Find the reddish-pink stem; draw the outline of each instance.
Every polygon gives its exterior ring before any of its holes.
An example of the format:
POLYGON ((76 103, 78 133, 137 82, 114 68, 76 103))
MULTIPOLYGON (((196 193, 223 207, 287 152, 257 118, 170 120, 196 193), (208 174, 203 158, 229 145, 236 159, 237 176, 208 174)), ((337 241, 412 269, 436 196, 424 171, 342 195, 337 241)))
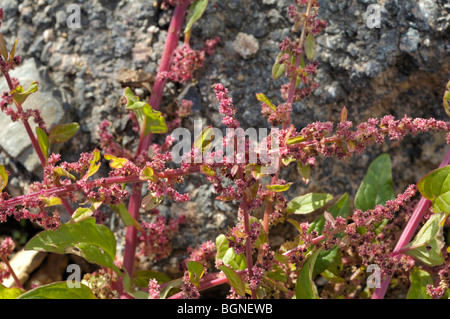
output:
MULTIPOLYGON (((403 247, 407 245, 411 240, 415 233, 420 223, 432 202, 422 196, 414 211, 395 247, 391 255, 393 256, 398 254, 402 252, 403 247)), ((383 299, 391 281, 392 275, 382 281, 380 287, 376 288, 372 296, 372 299, 383 299)), ((450 149, 441 163, 439 167, 443 167, 450 164, 450 149)))
MULTIPOLYGON (((69 185, 59 186, 24 195, 18 196, 2 202, 0 202, 0 206, 3 209, 20 205, 24 202, 41 197, 41 196, 48 197, 56 196, 57 197, 72 193, 80 189, 77 184, 71 184, 69 185)), ((90 188, 100 186, 105 186, 113 184, 134 183, 142 182, 139 176, 133 175, 134 176, 122 177, 123 176, 105 178, 98 180, 87 181, 86 184, 87 188, 90 188)), ((157 173, 158 178, 172 178, 200 172, 200 165, 198 166, 193 166, 188 169, 175 169, 157 173)))
POLYGON ((6 256, 2 256, 1 259, 3 262, 7 267, 11 275, 12 276, 17 287, 23 289, 24 291, 24 288, 20 281, 16 275, 8 260, 6 256))
MULTIPOLYGON (((299 45, 300 49, 304 50, 303 49, 303 47, 306 35, 307 18, 309 15, 311 9, 312 1, 313 0, 309 0, 308 2, 307 9, 305 15, 305 20, 300 38, 299 45)), ((294 99, 294 95, 296 87, 297 81, 297 77, 293 76, 290 83, 288 94, 287 103, 288 103, 292 104, 294 99)), ((296 67, 295 67, 297 70, 300 64, 300 58, 296 58, 296 67)))
MULTIPOLYGON (((178 44, 185 16, 187 11, 188 2, 175 8, 169 28, 167 37, 158 72, 159 75, 170 70, 173 53, 178 44)), ((123 265, 130 276, 132 275, 137 242, 137 229, 133 226, 126 227, 126 241, 123 265)), ((164 89, 167 79, 158 76, 154 85, 152 94, 149 103, 153 109, 159 109, 164 89)), ((139 211, 141 200, 141 185, 138 184, 133 187, 133 191, 130 197, 129 206, 129 212, 132 217, 139 221, 139 211)), ((146 118, 141 128, 141 134, 136 154, 139 155, 147 151, 151 141, 151 134, 145 134, 146 118)))
MULTIPOLYGON (((245 231, 248 237, 245 243, 246 256, 249 279, 253 277, 253 272, 252 267, 253 269, 252 250, 251 243, 249 239, 250 237, 250 232, 249 215, 248 204, 246 198, 246 196, 244 195, 240 205, 244 219, 244 225, 245 231)), ((251 295, 252 299, 256 299, 256 291, 255 289, 251 289, 251 295)))
MULTIPOLYGON (((28 120, 23 119, 22 121, 29 137, 33 147, 41 163, 42 167, 46 167, 46 158, 41 149, 39 143, 34 134, 28 122, 28 120)), ((73 210, 72 208, 66 199, 62 198, 61 201, 63 205, 66 209, 71 216, 73 214, 73 210)), ((4 73, 4 76, 7 82, 9 89, 12 91, 14 88, 13 84, 10 77, 9 73, 4 73)), ((21 104, 15 102, 15 104, 17 108, 19 113, 23 113, 23 110, 21 104)))

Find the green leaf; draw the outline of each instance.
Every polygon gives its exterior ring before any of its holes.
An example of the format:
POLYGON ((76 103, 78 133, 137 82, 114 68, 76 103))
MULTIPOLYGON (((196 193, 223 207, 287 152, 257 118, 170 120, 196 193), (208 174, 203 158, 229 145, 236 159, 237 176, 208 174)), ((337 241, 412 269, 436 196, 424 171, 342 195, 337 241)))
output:
POLYGON ((175 293, 181 290, 180 289, 180 288, 183 283, 183 279, 182 278, 178 278, 180 279, 177 279, 170 281, 165 285, 160 294, 160 299, 165 299, 175 293))
POLYGON ((113 233, 109 228, 103 225, 96 225, 95 218, 91 217, 76 223, 69 223, 61 225, 58 229, 42 231, 31 239, 25 246, 25 250, 33 250, 51 252, 63 254, 72 253, 81 257, 92 263, 111 268, 116 271, 119 271, 114 262, 116 251, 116 241, 113 233))
POLYGON ((92 216, 94 212, 91 208, 86 208, 80 207, 78 208, 77 208, 71 217, 71 221, 74 223, 76 223, 86 219, 92 216))
POLYGON ((224 264, 229 266, 236 270, 243 270, 247 268, 246 258, 243 253, 238 255, 234 253, 234 249, 228 246, 228 241, 224 234, 220 234, 216 239, 216 247, 217 249, 216 260, 221 260, 224 264))
POLYGON ((99 150, 95 149, 92 153, 92 155, 90 161, 89 160, 90 166, 87 173, 85 174, 84 179, 86 180, 90 177, 94 175, 99 169, 101 165, 101 163, 97 163, 100 159, 100 154, 99 150))
POLYGON ((36 132, 38 140, 39 145, 42 152, 46 160, 48 159, 50 146, 48 137, 44 130, 43 131, 40 127, 36 127, 36 132))
POLYGON ((1 193, 6 186, 7 186, 8 182, 9 176, 4 166, 2 165, 0 165, 0 191, 1 193))
POLYGON ((60 167, 56 167, 58 168, 54 169, 54 173, 60 177, 64 176, 65 177, 73 179, 71 180, 76 180, 76 177, 66 170, 60 167))
POLYGON ((437 266, 442 264, 445 260, 441 250, 444 246, 443 229, 442 221, 446 218, 444 213, 439 214, 433 214, 420 230, 413 241, 402 249, 402 252, 420 261, 429 266, 437 266))
POLYGON ((205 164, 204 164, 200 166, 200 171, 206 175, 209 176, 215 176, 216 174, 215 170, 212 169, 212 168, 205 164))
POLYGON ((118 169, 123 168, 125 164, 129 162, 129 160, 125 158, 122 158, 116 157, 110 154, 105 154, 104 157, 105 159, 110 161, 110 167, 114 169, 118 169))
POLYGON ((315 263, 313 273, 313 277, 321 273, 326 270, 329 266, 335 262, 336 258, 339 257, 339 247, 335 245, 332 249, 328 250, 322 251, 319 253, 315 263))
POLYGON ((200 287, 200 280, 205 272, 205 268, 201 263, 194 261, 188 261, 187 265, 189 276, 191 283, 198 287, 200 287))
POLYGON ((299 272, 296 283, 295 293, 296 299, 317 299, 318 297, 317 289, 314 283, 313 279, 313 271, 315 264, 317 258, 321 250, 322 249, 317 249, 307 261, 299 272))
POLYGON ((317 209, 322 207, 329 201, 334 197, 330 194, 324 193, 308 193, 310 194, 303 195, 295 198, 288 203, 287 208, 287 213, 302 214, 307 214, 313 212, 317 209))
POLYGON ((142 199, 141 203, 141 207, 145 210, 151 210, 155 208, 163 201, 164 197, 165 196, 157 197, 153 194, 155 193, 149 193, 142 199))
POLYGON ((247 167, 247 168, 250 172, 253 178, 254 178, 257 180, 258 180, 265 176, 267 174, 262 173, 262 166, 255 164, 249 164, 247 167))
POLYGON ((9 57, 8 62, 12 62, 12 61, 15 56, 15 54, 18 42, 18 39, 16 39, 12 48, 9 54, 9 57))
POLYGON ((440 168, 433 171, 428 174, 419 181, 417 185, 420 192, 422 196, 432 201, 433 211, 436 213, 446 212, 447 217, 450 212, 450 166, 446 166, 441 168, 440 168))
POLYGON ((312 33, 310 33, 306 38, 304 46, 305 46, 305 52, 306 56, 309 60, 313 60, 316 53, 316 42, 314 37, 312 33))
POLYGON ((274 280, 281 282, 286 282, 287 280, 287 275, 279 268, 274 269, 276 270, 267 271, 265 275, 267 277, 274 280))
POLYGON ((412 271, 410 276, 410 280, 411 284, 407 294, 407 299, 433 299, 426 291, 427 285, 433 285, 433 280, 431 276, 428 272, 417 267, 414 267, 412 271))
POLYGON ((18 299, 97 299, 93 293, 90 288, 83 284, 80 284, 80 288, 75 287, 69 288, 66 282, 57 282, 46 285, 40 286, 25 293, 18 297, 18 299))
POLYGON ((299 161, 297 161, 297 171, 301 177, 303 182, 306 184, 308 184, 310 180, 311 170, 309 165, 304 165, 299 161))
POLYGON ((285 70, 285 64, 280 64, 278 63, 281 58, 286 52, 280 52, 276 59, 275 58, 275 62, 272 68, 272 75, 274 80, 278 79, 279 78, 284 74, 285 70))
POLYGON ((134 95, 134 94, 131 89, 132 88, 127 87, 124 91, 124 94, 123 94, 126 99, 127 105, 126 103, 126 108, 128 109, 137 110, 141 110, 144 106, 147 103, 145 102, 140 101, 138 97, 134 95))
POLYGON ((201 165, 200 166, 200 171, 204 174, 208 176, 216 176, 216 171, 212 169, 212 168, 205 164, 201 165))
POLYGON ((45 206, 48 207, 60 205, 62 205, 62 202, 60 198, 56 197, 45 197, 41 196, 40 199, 40 200, 44 202, 45 206))
POLYGON ((223 271, 228 280, 231 287, 233 287, 238 295, 245 296, 245 284, 241 277, 231 268, 228 267, 224 265, 220 265, 222 266, 219 266, 219 269, 223 271))
POLYGON ((266 185, 267 189, 276 192, 283 192, 288 190, 292 184, 292 181, 291 183, 280 185, 275 184, 273 185, 266 185))
POLYGON ((290 163, 295 161, 295 159, 291 156, 287 156, 289 157, 285 157, 281 158, 281 160, 284 166, 289 166, 290 163))
POLYGON ((197 0, 191 4, 188 10, 187 16, 186 19, 186 26, 184 30, 185 35, 186 34, 190 34, 191 31, 193 26, 201 17, 206 9, 206 8, 208 4, 208 0, 197 0))
POLYGON ((66 124, 60 124, 55 126, 50 130, 49 134, 49 138, 51 142, 56 143, 63 143, 67 141, 73 137, 77 132, 81 126, 77 123, 68 123, 66 124))
POLYGON ((296 228, 300 235, 303 235, 304 234, 301 227, 299 222, 293 219, 289 218, 286 220, 289 222, 296 228))
POLYGON ((447 114, 448 115, 450 116, 449 101, 450 103, 450 91, 446 91, 446 92, 443 99, 444 107, 447 114))
POLYGON ((450 116, 450 108, 449 104, 450 100, 450 80, 447 84, 447 89, 444 94, 443 98, 443 102, 444 108, 448 116, 450 116))
POLYGON ((195 138, 194 144, 193 146, 197 149, 201 150, 202 155, 206 153, 211 147, 214 136, 213 130, 211 126, 208 126, 202 131, 200 135, 195 138))
POLYGON ((18 104, 22 105, 31 94, 37 91, 38 91, 38 82, 34 81, 26 91, 25 90, 21 85, 19 85, 13 90, 11 92, 14 101, 18 104))
POLYGON ((138 286, 143 288, 147 288, 149 283, 149 280, 154 279, 158 280, 157 281, 159 285, 160 284, 171 281, 171 278, 165 274, 156 271, 148 270, 138 270, 133 273, 133 282, 138 286))
POLYGON ((125 270, 123 274, 123 286, 125 290, 128 294, 132 296, 136 299, 148 299, 149 294, 147 292, 141 291, 137 289, 133 286, 133 283, 127 271, 125 270))
POLYGON ((161 112, 154 110, 148 103, 140 101, 138 97, 134 95, 131 89, 127 87, 124 92, 124 96, 127 102, 126 107, 128 109, 134 110, 140 124, 141 128, 144 127, 144 135, 147 135, 151 133, 156 134, 161 134, 166 133, 168 129, 163 116, 161 112))
POLYGON ((347 121, 348 111, 346 107, 344 106, 342 110, 341 109, 340 122, 344 122, 347 121))
POLYGON ((265 104, 269 107, 274 111, 277 112, 277 108, 269 99, 264 93, 258 93, 260 94, 256 94, 257 100, 265 104))
POLYGON ((384 205, 387 200, 391 200, 395 198, 395 194, 393 188, 393 184, 391 170, 391 162, 389 154, 384 154, 379 156, 371 163, 365 176, 359 188, 355 197, 355 207, 363 211, 373 209, 378 205, 384 205))
POLYGON ((149 180, 156 183, 157 182, 159 178, 158 177, 154 172, 153 168, 149 166, 145 166, 141 171, 139 177, 142 180, 149 180))
POLYGON ((300 143, 306 140, 307 139, 303 136, 298 136, 290 138, 286 141, 287 146, 288 145, 292 145, 295 144, 300 143))
MULTIPOLYGON (((344 217, 344 218, 350 215, 350 202, 349 197, 347 193, 345 193, 345 194, 341 196, 339 200, 331 207, 327 210, 333 217, 333 218, 340 217, 344 217)), ((311 223, 311 225, 309 229, 309 231, 315 231, 320 235, 322 232, 323 228, 325 224, 325 219, 324 215, 322 215, 311 223)))
POLYGON ((146 135, 151 133, 154 134, 163 134, 167 132, 168 128, 166 124, 165 119, 160 111, 153 110, 151 106, 147 104, 145 104, 143 108, 143 110, 145 117, 144 126, 145 124, 145 129, 144 134, 146 135))
POLYGON ((136 219, 132 217, 125 205, 124 203, 122 203, 115 205, 111 205, 111 208, 117 213, 118 213, 125 225, 126 226, 135 226, 141 233, 145 233, 141 226, 136 219))
POLYGON ((7 47, 6 42, 2 34, 0 32, 0 53, 7 62, 8 58, 8 51, 7 47))
POLYGON ((0 285, 0 299, 17 299, 20 295, 24 293, 25 291, 19 288, 8 288, 1 284, 0 285))

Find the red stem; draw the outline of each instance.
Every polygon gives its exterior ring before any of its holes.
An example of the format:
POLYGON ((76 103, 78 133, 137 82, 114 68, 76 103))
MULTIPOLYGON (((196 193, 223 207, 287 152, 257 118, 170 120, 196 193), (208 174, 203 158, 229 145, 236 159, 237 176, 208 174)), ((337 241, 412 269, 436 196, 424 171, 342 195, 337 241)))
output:
MULTIPOLYGON (((187 3, 175 8, 169 28, 167 37, 158 72, 158 74, 169 71, 170 69, 173 53, 178 44, 188 5, 187 3)), ((126 227, 126 240, 123 264, 130 277, 132 275, 137 242, 137 229, 133 226, 126 227)), ((152 94, 149 103, 153 109, 159 109, 164 89, 167 79, 158 76, 154 85, 152 94)), ((141 200, 141 184, 133 186, 133 191, 130 197, 129 206, 128 210, 131 216, 139 221, 139 211, 141 200)), ((145 135, 146 118, 141 128, 141 134, 136 154, 139 155, 147 151, 151 141, 151 134, 145 135)))
MULTIPOLYGON (((422 196, 414 211, 409 221, 397 243, 391 255, 393 256, 398 254, 402 252, 403 247, 407 245, 411 240, 414 234, 425 214, 428 210, 432 202, 423 197, 422 196)), ((372 299, 383 299, 391 281, 392 275, 384 279, 381 284, 379 288, 376 288, 372 296, 372 299)), ((440 168, 450 164, 450 150, 449 150, 440 165, 440 168)))
MULTIPOLYGON (((56 196, 57 197, 72 193, 80 189, 79 184, 64 185, 66 186, 55 187, 24 195, 18 196, 2 202, 0 202, 0 207, 3 209, 16 206, 33 199, 38 198, 41 196, 48 197, 56 196)), ((105 186, 113 184, 132 183, 138 183, 143 181, 137 175, 131 175, 133 176, 123 177, 122 176, 105 178, 98 180, 87 181, 86 184, 87 188, 90 188, 98 186, 105 186)), ((172 178, 189 174, 200 172, 200 165, 198 166, 194 166, 188 169, 175 169, 157 173, 158 178, 172 178)))
MULTIPOLYGON (((249 278, 253 278, 253 271, 252 248, 250 240, 249 241, 250 235, 250 230, 249 217, 248 204, 246 198, 246 196, 244 195, 240 205, 240 207, 242 211, 244 219, 244 225, 245 231, 248 237, 247 238, 245 244, 246 255, 248 274, 249 278)), ((252 299, 256 299, 256 291, 255 289, 251 289, 251 295, 252 299)))
MULTIPOLYGON (((28 120, 22 119, 24 126, 29 137, 33 147, 41 163, 42 167, 46 167, 46 158, 43 153, 40 147, 39 143, 34 134, 28 122, 28 120)), ((72 208, 66 199, 62 198, 61 197, 61 201, 64 206, 70 215, 74 214, 73 213, 73 209, 72 208)), ((9 73, 4 73, 4 76, 7 82, 8 86, 11 92, 14 88, 9 73)), ((16 102, 15 103, 19 113, 23 113, 22 105, 16 102)))
MULTIPOLYGON (((268 236, 269 230, 269 224, 270 214, 272 213, 273 207, 272 208, 273 200, 267 201, 263 219, 263 228, 268 236)), ((297 76, 293 76, 291 80, 288 93, 287 102, 292 105, 294 101, 294 97, 296 86, 297 80, 297 76)), ((306 29, 307 23, 306 18, 305 20, 300 38, 299 46, 302 50, 303 48, 306 35, 306 29)), ((271 184, 272 186, 276 183, 278 179, 280 166, 275 175, 272 177, 271 184)), ((311 9, 312 1, 313 0, 309 0, 306 11, 305 16, 308 17, 311 9)), ((282 125, 282 129, 286 130, 290 122, 284 121, 282 125)), ((300 65, 300 59, 297 57, 295 69, 298 69, 300 65)), ((273 197, 273 192, 269 192, 272 199, 273 197)))
POLYGON ((13 278, 15 283, 18 288, 25 290, 23 286, 18 278, 15 273, 8 260, 6 256, 2 256, 1 259, 4 262, 13 278))

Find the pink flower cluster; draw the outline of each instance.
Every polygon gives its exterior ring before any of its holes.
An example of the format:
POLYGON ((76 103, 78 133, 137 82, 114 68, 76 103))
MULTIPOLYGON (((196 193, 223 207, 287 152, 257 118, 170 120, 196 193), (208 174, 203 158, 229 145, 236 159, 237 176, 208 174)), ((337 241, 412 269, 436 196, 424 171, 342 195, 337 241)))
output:
POLYGON ((317 122, 308 124, 300 133, 292 132, 291 137, 304 137, 304 141, 287 146, 292 149, 298 148, 296 156, 297 160, 320 154, 327 157, 332 156, 345 160, 350 158, 355 152, 361 154, 365 148, 371 145, 383 143, 386 137, 392 140, 401 140, 408 134, 413 136, 420 133, 443 131, 447 132, 450 131, 450 124, 443 121, 439 121, 432 118, 428 119, 418 118, 411 118, 405 115, 401 120, 396 120, 392 115, 387 115, 380 119, 372 118, 367 121, 357 125, 356 130, 352 130, 353 123, 349 121, 345 121, 338 123, 334 136, 326 136, 333 131, 333 123, 329 122, 317 122))
POLYGON ((394 200, 390 200, 386 201, 385 205, 378 205, 372 210, 368 210, 364 212, 358 209, 354 211, 352 219, 355 223, 356 227, 365 227, 368 229, 374 229, 376 225, 385 219, 391 220, 395 217, 394 213, 407 204, 416 193, 416 185, 413 184, 408 186, 408 187, 403 194, 399 194, 394 200))
POLYGON ((449 288, 450 290, 450 253, 446 252, 444 253, 445 261, 438 272, 438 274, 439 280, 437 285, 436 286, 430 285, 427 286, 427 293, 433 297, 438 298, 442 297, 449 288))
POLYGON ((157 280, 153 278, 149 280, 148 289, 149 287, 149 295, 148 299, 160 299, 160 285, 159 285, 157 280))
MULTIPOLYGON (((318 36, 326 27, 326 22, 317 18, 318 14, 319 4, 317 0, 313 0, 311 3, 311 8, 309 13, 306 19, 306 28, 308 32, 318 36)), ((297 26, 304 23, 305 17, 304 13, 300 11, 294 6, 290 5, 288 8, 288 14, 290 18, 294 20, 294 25, 297 26)), ((301 7, 307 7, 309 0, 295 0, 294 2, 301 7)))
POLYGON ((140 239, 142 243, 139 254, 148 256, 152 258, 156 261, 160 261, 170 255, 172 249, 171 245, 173 236, 178 232, 179 224, 184 222, 184 216, 182 216, 178 219, 171 219, 168 224, 166 218, 158 214, 153 222, 142 222, 142 226, 146 233, 141 235, 140 239))
POLYGON ((216 244, 211 241, 206 241, 196 248, 188 247, 187 253, 188 252, 189 253, 189 257, 185 259, 181 267, 184 268, 188 261, 194 261, 202 263, 206 268, 210 259, 215 257, 216 251, 216 244))
POLYGON ((17 121, 21 119, 25 121, 32 117, 34 118, 34 122, 42 129, 46 131, 45 123, 41 115, 40 110, 34 109, 30 109, 24 110, 21 108, 16 111, 11 107, 9 105, 13 103, 13 97, 11 93, 7 91, 4 91, 1 96, 0 108, 4 113, 10 117, 13 122, 17 121))
POLYGON ((221 83, 216 84, 214 89, 216 96, 217 100, 220 102, 219 111, 224 117, 223 118, 222 123, 226 125, 227 127, 232 128, 238 128, 240 125, 239 121, 235 117, 237 110, 233 104, 233 100, 228 95, 228 89, 223 86, 221 83))
POLYGON ((217 36, 216 38, 207 40, 205 49, 197 50, 192 49, 189 44, 185 43, 177 48, 174 52, 172 59, 172 64, 171 68, 169 72, 160 73, 158 76, 169 79, 174 82, 183 83, 193 78, 193 72, 203 66, 205 60, 206 54, 213 54, 213 48, 219 43, 220 39, 217 36))
POLYGON ((270 250, 269 244, 265 243, 259 247, 257 260, 252 269, 252 275, 249 279, 249 285, 250 289, 257 289, 263 277, 263 275, 273 267, 275 260, 274 261, 275 252, 270 250))
POLYGON ((257 222, 253 222, 250 226, 250 231, 248 234, 246 233, 243 221, 240 221, 236 226, 229 230, 227 234, 228 244, 229 247, 234 249, 235 254, 243 254, 245 251, 245 246, 247 241, 249 241, 251 246, 254 250, 254 244, 260 235, 261 229, 261 224, 257 222))
POLYGON ((14 250, 15 246, 14 241, 10 238, 12 237, 7 237, 1 242, 0 247, 0 258, 4 258, 12 254, 14 250))
POLYGON ((5 260, 13 253, 15 246, 15 245, 11 237, 7 237, 1 242, 0 247, 0 282, 1 284, 4 279, 8 279, 11 274, 9 269, 5 263, 1 262, 1 260, 5 260))
POLYGON ((190 280, 188 271, 185 271, 184 274, 183 279, 183 283, 181 287, 182 294, 181 299, 197 299, 201 296, 200 295, 198 287, 193 284, 190 280))

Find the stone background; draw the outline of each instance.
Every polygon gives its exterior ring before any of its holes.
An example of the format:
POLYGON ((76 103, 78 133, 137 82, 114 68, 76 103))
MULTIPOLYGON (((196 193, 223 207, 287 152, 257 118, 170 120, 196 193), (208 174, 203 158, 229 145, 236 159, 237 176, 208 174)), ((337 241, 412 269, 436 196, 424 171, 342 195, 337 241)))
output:
MULTIPOLYGON (((77 161, 80 151, 89 151, 98 145, 98 124, 104 119, 111 119, 118 142, 132 149, 138 142, 120 99, 123 89, 117 78, 120 69, 141 70, 155 75, 172 11, 162 11, 156 0, 115 0, 71 1, 81 7, 81 29, 68 29, 66 21, 71 13, 66 11, 70 2, 59 0, 0 0, 0 5, 5 11, 5 19, 1 28, 9 46, 19 37, 18 53, 24 58, 24 66, 16 70, 19 80, 40 81, 40 91, 27 102, 29 106, 42 108, 51 124, 73 121, 82 124, 79 133, 60 150, 65 161, 77 161)), ((347 106, 349 119, 356 123, 389 114, 401 117, 406 115, 447 120, 442 104, 443 89, 450 78, 450 4, 444 0, 321 0, 320 17, 328 22, 328 28, 318 39, 319 72, 317 77, 320 87, 311 97, 294 106, 294 124, 300 128, 313 121, 338 121, 342 107, 347 106), (381 28, 368 28, 366 24, 369 4, 381 5, 381 28)), ((192 42, 193 48, 200 48, 204 40, 220 35, 221 42, 213 56, 208 59, 203 69, 196 73, 196 80, 183 86, 169 85, 166 92, 180 92, 180 97, 194 100, 194 115, 182 124, 189 128, 195 119, 202 119, 205 124, 222 127, 217 103, 211 86, 219 81, 228 87, 239 113, 238 117, 243 127, 267 127, 267 123, 260 113, 260 104, 254 95, 263 92, 275 102, 280 100, 279 88, 285 79, 272 80, 271 71, 274 59, 278 53, 278 44, 290 31, 291 23, 287 17, 288 0, 211 0, 205 15, 193 29, 192 42), (240 33, 246 34, 247 51, 241 52, 242 45, 234 45, 240 33)), ((392 157, 395 192, 401 192, 408 184, 416 182, 429 171, 437 167, 447 150, 444 135, 428 134, 371 148, 363 155, 353 158, 348 164, 332 159, 321 159, 309 185, 304 187, 292 166, 283 172, 283 177, 296 183, 288 195, 293 197, 305 192, 320 191, 338 195, 347 191, 353 198, 371 160, 382 153, 388 152, 392 157)), ((213 239, 235 221, 236 212, 232 206, 214 200, 211 186, 198 176, 187 180, 180 190, 193 192, 193 200, 187 207, 165 203, 161 207, 161 213, 168 217, 187 212, 188 222, 174 241, 174 249, 182 256, 186 246, 213 239)), ((12 174, 8 190, 14 196, 21 194, 26 185, 40 177, 40 167, 22 130, 0 116, 0 160, 12 174)), ((148 90, 138 89, 143 98, 148 97, 148 90)), ((162 109, 171 101, 168 97, 162 104, 162 109)), ((118 221, 112 217, 112 224, 117 225, 118 221)))

